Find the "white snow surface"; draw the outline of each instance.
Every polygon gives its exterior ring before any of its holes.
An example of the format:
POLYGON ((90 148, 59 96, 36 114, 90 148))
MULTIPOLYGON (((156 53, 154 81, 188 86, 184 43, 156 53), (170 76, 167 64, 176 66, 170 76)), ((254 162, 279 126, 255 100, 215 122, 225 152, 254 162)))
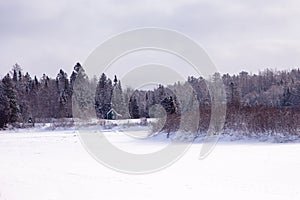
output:
MULTIPOLYGON (((105 167, 92 158, 81 144, 77 131, 70 128, 51 131, 46 128, 10 131, 0 131, 0 200, 44 200, 85 199, 89 200, 100 199, 165 199, 251 199, 300 199, 300 143, 289 143, 281 144, 256 142, 242 143, 220 142, 215 148, 210 155, 203 160, 198 159, 201 148, 201 142, 193 144, 184 156, 168 168, 151 174, 137 175, 124 174, 105 167)), ((168 141, 159 136, 156 142, 155 139, 147 140, 136 139, 125 135, 118 129, 111 129, 104 133, 116 146, 129 152, 142 153, 155 151, 165 146, 168 141)), ((137 130, 144 130, 139 126, 137 130)))

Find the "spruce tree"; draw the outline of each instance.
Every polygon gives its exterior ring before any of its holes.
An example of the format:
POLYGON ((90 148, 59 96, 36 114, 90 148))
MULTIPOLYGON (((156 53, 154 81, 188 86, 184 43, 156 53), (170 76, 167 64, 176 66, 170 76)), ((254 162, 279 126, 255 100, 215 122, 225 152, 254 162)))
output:
POLYGON ((70 90, 69 81, 67 77, 67 74, 61 69, 58 74, 56 78, 57 89, 58 99, 58 105, 59 103, 58 109, 59 117, 61 117, 62 118, 72 116, 68 107, 69 105, 69 101, 71 101, 70 94, 70 90))
POLYGON ((99 118, 105 119, 108 112, 111 108, 111 102, 113 90, 112 81, 108 78, 106 76, 103 72, 102 74, 97 85, 95 97, 95 108, 98 119, 99 118))
POLYGON ((1 81, 0 84, 0 129, 4 127, 8 122, 9 114, 9 100, 6 95, 5 92, 4 87, 1 81))
POLYGON ((9 74, 7 74, 2 80, 3 85, 4 89, 4 93, 8 100, 9 107, 8 108, 8 123, 13 123, 17 121, 19 116, 19 110, 16 98, 16 92, 13 86, 12 80, 9 74))

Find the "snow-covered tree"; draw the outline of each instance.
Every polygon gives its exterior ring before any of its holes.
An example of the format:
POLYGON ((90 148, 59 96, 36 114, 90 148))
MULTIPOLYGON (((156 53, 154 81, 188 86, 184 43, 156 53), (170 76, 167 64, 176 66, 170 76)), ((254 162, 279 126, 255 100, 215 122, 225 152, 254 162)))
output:
POLYGON ((77 63, 74 68, 74 70, 71 77, 72 95, 72 100, 73 102, 72 107, 73 114, 74 116, 86 119, 87 118, 95 117, 94 113, 95 97, 94 99, 95 94, 93 90, 92 89, 89 79, 80 63, 77 63))
POLYGON ((120 117, 124 118, 124 119, 129 117, 128 108, 127 110, 126 105, 123 92, 120 80, 117 80, 117 77, 115 76, 113 88, 113 90, 111 102, 112 107, 115 111, 121 115, 123 115, 120 117))

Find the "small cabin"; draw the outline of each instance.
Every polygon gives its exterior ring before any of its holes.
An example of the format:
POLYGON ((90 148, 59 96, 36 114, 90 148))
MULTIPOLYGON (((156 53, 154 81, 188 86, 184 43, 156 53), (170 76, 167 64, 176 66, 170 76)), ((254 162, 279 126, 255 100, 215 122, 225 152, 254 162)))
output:
POLYGON ((112 108, 107 112, 107 119, 108 119, 112 120, 121 119, 122 115, 118 113, 112 108))

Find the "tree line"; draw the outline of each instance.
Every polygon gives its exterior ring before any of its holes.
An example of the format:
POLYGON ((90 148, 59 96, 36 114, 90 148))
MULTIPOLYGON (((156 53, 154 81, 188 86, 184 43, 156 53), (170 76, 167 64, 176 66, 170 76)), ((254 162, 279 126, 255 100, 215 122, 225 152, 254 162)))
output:
POLYGON ((13 124, 18 122, 39 121, 54 118, 74 118, 74 106, 78 106, 79 111, 92 111, 96 113, 96 117, 103 119, 108 118, 107 113, 113 108, 120 118, 131 118, 168 117, 163 129, 169 132, 177 129, 181 117, 188 118, 194 112, 199 112, 200 116, 198 129, 202 131, 208 129, 211 112, 211 96, 209 90, 210 84, 217 80, 221 80, 225 87, 227 112, 226 113, 225 129, 242 129, 249 132, 285 131, 296 133, 299 128, 299 124, 296 120, 299 114, 300 102, 300 69, 295 69, 288 71, 278 71, 267 69, 257 74, 250 74, 244 71, 234 75, 214 73, 208 81, 201 77, 189 76, 186 82, 179 82, 166 86, 160 85, 152 90, 134 90, 130 88, 123 89, 120 81, 115 75, 112 80, 104 74, 90 79, 86 74, 81 64, 77 63, 69 77, 61 68, 55 78, 51 78, 44 74, 41 78, 31 77, 29 73, 23 73, 22 69, 18 64, 14 65, 10 73, 3 77, 0 83, 0 127, 2 128, 7 124, 13 124), (192 88, 191 95, 186 95, 187 87, 192 88), (75 97, 79 105, 73 104, 75 97))

